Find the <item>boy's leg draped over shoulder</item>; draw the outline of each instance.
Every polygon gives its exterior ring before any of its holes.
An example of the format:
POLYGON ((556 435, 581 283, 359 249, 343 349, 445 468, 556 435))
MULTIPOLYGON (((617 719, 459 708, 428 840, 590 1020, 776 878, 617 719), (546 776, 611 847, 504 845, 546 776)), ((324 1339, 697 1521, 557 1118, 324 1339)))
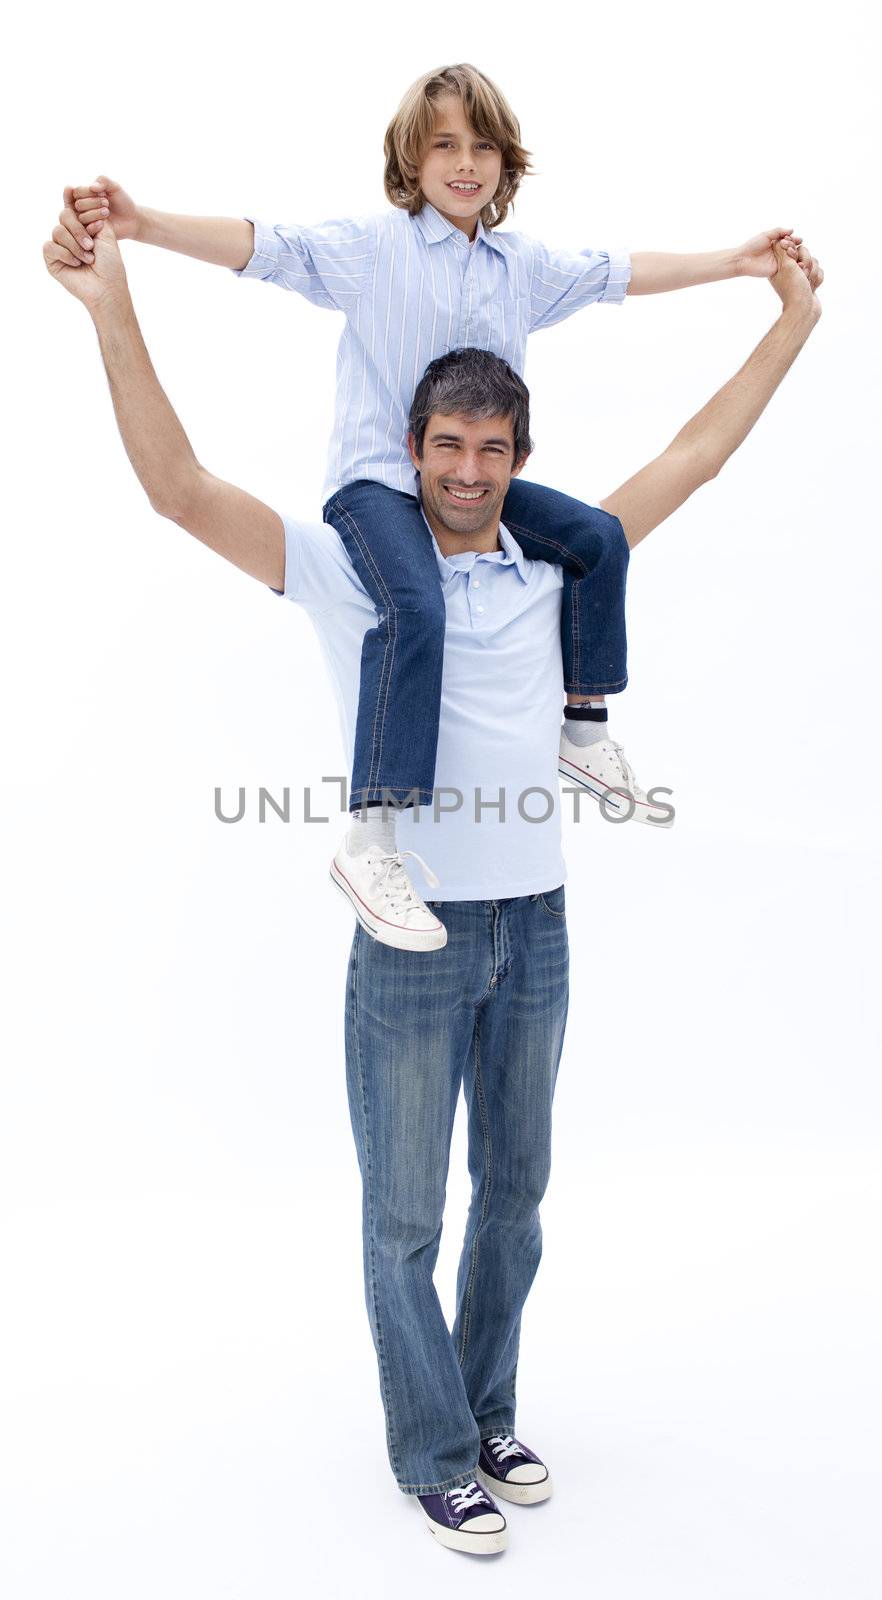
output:
POLYGON ((528 557, 563 565, 564 587, 561 626, 565 689, 568 694, 599 695, 623 690, 627 684, 627 658, 625 596, 630 551, 619 519, 597 507, 592 507, 552 489, 516 477, 511 483, 502 510, 502 521, 528 557))
POLYGON ((474 1480, 481 1439, 514 1428, 516 1375, 522 1310, 540 1260, 541 1236, 538 1207, 548 1182, 551 1153, 551 1108, 563 1041, 568 1001, 568 948, 562 888, 547 894, 498 901, 432 902, 448 929, 447 945, 429 961, 376 943, 357 929, 350 958, 346 1008, 347 1085, 352 1125, 362 1177, 365 1296, 378 1362, 390 1465, 404 1493, 438 1493, 474 1480), (449 1332, 432 1278, 439 1251, 453 1121, 461 1082, 468 1106, 472 1196, 459 1267, 454 1328, 449 1332))
POLYGON ((416 497, 369 480, 358 480, 336 491, 324 507, 324 519, 336 530, 361 581, 379 611, 378 624, 366 632, 362 647, 360 689, 349 803, 349 809, 386 799, 428 805, 432 803, 439 722, 446 614, 435 550, 416 497))

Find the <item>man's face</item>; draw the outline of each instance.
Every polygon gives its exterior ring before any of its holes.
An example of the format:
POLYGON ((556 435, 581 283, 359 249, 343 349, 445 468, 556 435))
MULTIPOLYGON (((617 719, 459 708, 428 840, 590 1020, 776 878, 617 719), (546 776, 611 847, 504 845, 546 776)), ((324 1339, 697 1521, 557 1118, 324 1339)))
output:
POLYGON ((461 101, 456 95, 444 95, 436 101, 434 131, 420 166, 419 181, 423 196, 449 221, 473 237, 481 209, 494 198, 500 183, 502 155, 498 146, 478 136, 467 120, 461 101))
POLYGON ((465 541, 486 533, 497 534, 502 507, 511 479, 519 473, 526 458, 515 461, 512 417, 501 416, 477 421, 461 414, 448 415, 434 414, 427 424, 421 458, 415 454, 412 435, 408 441, 412 460, 421 477, 421 491, 424 508, 431 524, 435 521, 449 533, 463 538, 463 548, 469 548, 465 541))

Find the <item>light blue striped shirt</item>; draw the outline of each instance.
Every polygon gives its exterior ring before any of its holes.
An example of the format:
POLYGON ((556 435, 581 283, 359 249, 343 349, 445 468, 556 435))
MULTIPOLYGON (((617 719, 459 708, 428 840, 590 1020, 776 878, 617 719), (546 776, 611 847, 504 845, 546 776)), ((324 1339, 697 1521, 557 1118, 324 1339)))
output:
POLYGON ((551 250, 521 233, 486 231, 480 221, 474 242, 427 204, 415 218, 399 208, 366 218, 330 221, 316 227, 270 226, 248 217, 255 229, 254 255, 237 276, 258 278, 301 293, 314 304, 343 312, 347 321, 338 348, 336 413, 327 466, 325 497, 346 483, 365 477, 413 494, 416 477, 406 447, 407 419, 415 387, 430 361, 456 347, 475 346, 493 351, 522 374, 528 333, 555 324, 592 302, 621 303, 627 291, 631 271, 630 256, 586 250, 580 253, 551 250))

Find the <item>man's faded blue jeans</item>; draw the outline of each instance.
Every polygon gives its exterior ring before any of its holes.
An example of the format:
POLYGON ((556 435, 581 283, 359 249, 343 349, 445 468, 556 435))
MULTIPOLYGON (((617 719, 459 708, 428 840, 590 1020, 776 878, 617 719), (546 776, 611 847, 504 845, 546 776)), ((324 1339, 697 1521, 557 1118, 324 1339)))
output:
POLYGON ((352 1124, 362 1177, 365 1296, 378 1362, 389 1458, 398 1486, 406 1493, 436 1493, 474 1480, 481 1438, 514 1430, 516 1377, 522 1309, 540 1261, 542 1237, 538 1208, 550 1176, 552 1102, 568 1012, 568 950, 563 886, 543 894, 491 901, 430 902, 449 932, 445 948, 429 953, 399 952, 356 929, 348 972, 346 1011, 347 1084, 352 1124), (468 1111, 468 1160, 473 1189, 457 1279, 455 1322, 449 1332, 433 1281, 441 1234, 451 1135, 461 1083, 468 1111))

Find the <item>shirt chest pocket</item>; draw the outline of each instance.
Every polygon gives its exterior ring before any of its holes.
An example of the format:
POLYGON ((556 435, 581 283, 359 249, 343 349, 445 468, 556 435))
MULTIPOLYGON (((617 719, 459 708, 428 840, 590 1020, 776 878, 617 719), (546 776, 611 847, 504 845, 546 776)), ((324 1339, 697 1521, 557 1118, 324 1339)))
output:
POLYGON ((514 297, 508 296, 494 301, 489 309, 492 329, 492 344, 488 347, 508 362, 518 373, 523 370, 525 351, 530 319, 530 300, 528 295, 514 297))
POLYGON ((489 350, 506 360, 518 371, 522 371, 530 317, 530 295, 518 278, 515 282, 508 275, 490 274, 463 285, 459 343, 489 350))

